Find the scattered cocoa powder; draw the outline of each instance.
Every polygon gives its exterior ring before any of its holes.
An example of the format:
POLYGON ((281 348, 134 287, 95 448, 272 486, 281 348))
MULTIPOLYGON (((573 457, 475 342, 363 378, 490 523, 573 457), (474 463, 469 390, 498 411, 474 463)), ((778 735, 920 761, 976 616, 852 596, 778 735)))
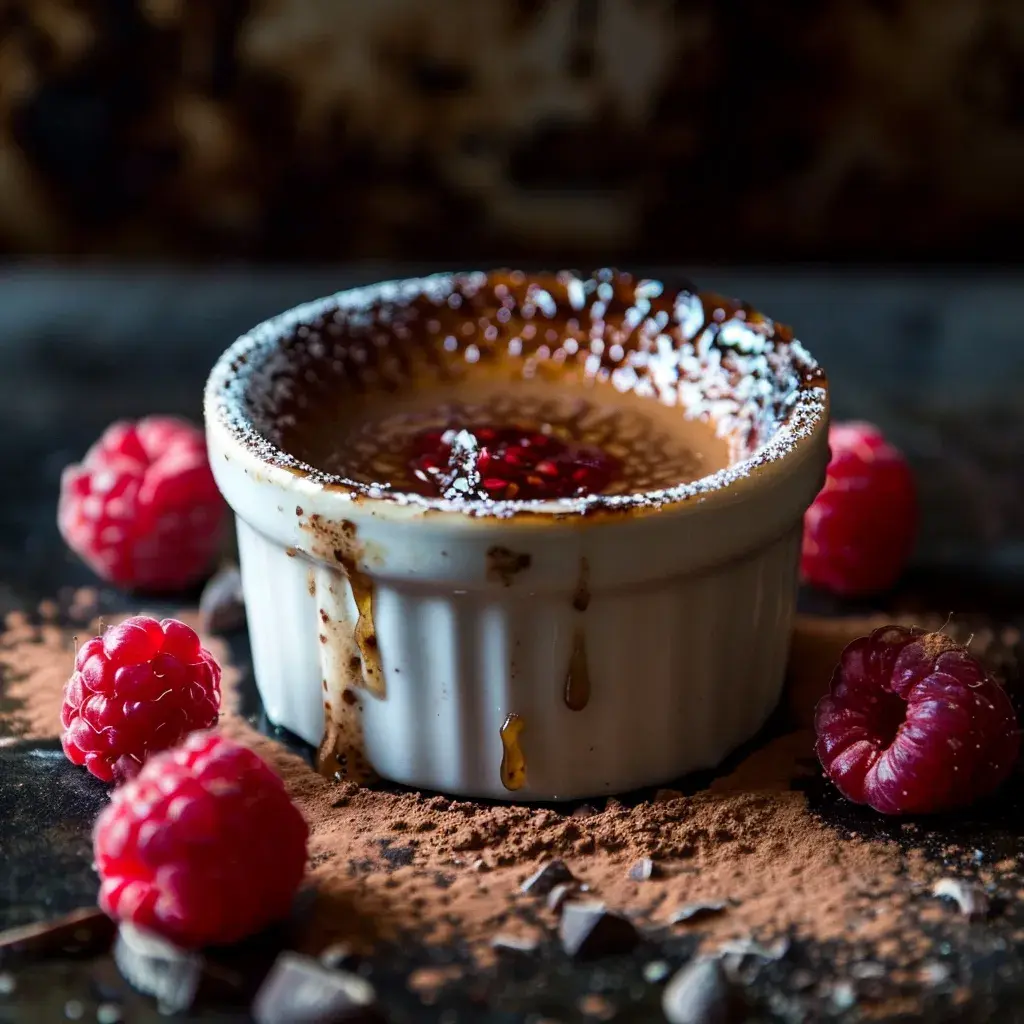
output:
POLYGON ((6 715, 9 733, 30 738, 43 738, 57 736, 61 730, 60 713, 64 686, 69 676, 75 653, 73 634, 49 622, 34 626, 23 613, 11 613, 6 617, 4 630, 0 636, 0 683, 5 704, 14 705, 6 715))
MULTIPOLYGON (((282 776, 311 826, 309 879, 317 894, 301 947, 312 954, 340 941, 358 952, 369 952, 376 942, 409 938, 440 944, 464 943, 481 964, 494 960, 493 936, 556 929, 559 912, 519 888, 543 861, 561 857, 590 897, 630 917, 641 927, 701 935, 704 949, 714 949, 729 940, 753 936, 763 943, 783 936, 842 941, 853 960, 867 949, 910 977, 930 946, 920 927, 922 894, 940 875, 922 855, 891 842, 846 836, 811 811, 800 786, 817 768, 810 731, 802 728, 767 743, 702 791, 690 795, 666 788, 641 801, 611 798, 600 808, 554 808, 477 802, 328 780, 276 741, 260 733, 236 711, 238 679, 222 640, 207 636, 203 641, 225 665, 223 731, 258 751, 282 776), (670 920, 682 905, 710 901, 726 902, 723 912, 672 925, 670 920), (633 880, 628 869, 645 857, 658 867, 649 878, 633 880)), ((72 666, 74 644, 71 631, 13 614, 0 637, 0 658, 5 698, 17 704, 11 716, 20 734, 37 738, 57 736, 62 687, 72 666)), ((839 635, 861 635, 865 621, 834 623, 825 647, 839 635)), ((193 610, 180 617, 197 622, 193 610)))

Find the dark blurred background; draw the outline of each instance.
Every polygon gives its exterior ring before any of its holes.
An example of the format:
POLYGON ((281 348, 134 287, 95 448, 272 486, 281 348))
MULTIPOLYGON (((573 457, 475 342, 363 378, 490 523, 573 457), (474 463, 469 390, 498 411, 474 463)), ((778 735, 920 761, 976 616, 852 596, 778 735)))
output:
POLYGON ((443 0, 0 0, 0 252, 137 258, 306 262, 366 258, 476 262, 499 260, 595 263, 723 261, 954 262, 1018 259, 1024 212, 1024 3, 1009 0, 443 0))
POLYGON ((173 0, 0 0, 0 581, 18 579, 44 591, 72 571, 52 522, 59 474, 114 419, 158 410, 200 418, 203 381, 217 355, 244 329, 289 305, 351 285, 419 270, 508 265, 591 268, 606 263, 653 274, 687 272, 700 284, 743 297, 794 328, 829 371, 837 416, 874 419, 906 450, 918 469, 925 512, 919 562, 1024 581, 1024 252, 1024 2, 1020 0, 173 0))

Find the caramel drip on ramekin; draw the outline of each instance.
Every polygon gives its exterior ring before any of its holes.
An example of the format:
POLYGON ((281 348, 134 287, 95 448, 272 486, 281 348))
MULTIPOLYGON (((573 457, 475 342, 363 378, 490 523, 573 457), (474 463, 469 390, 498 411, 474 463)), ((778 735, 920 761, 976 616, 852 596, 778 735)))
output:
POLYGON ((582 711, 590 700, 590 679, 583 627, 579 625, 574 633, 572 650, 565 682, 564 700, 567 707, 574 711, 582 711))
POLYGON ((510 791, 517 791, 525 785, 527 780, 527 770, 525 758, 520 743, 520 736, 525 726, 525 720, 517 713, 510 713, 501 727, 500 734, 503 750, 500 768, 500 775, 503 786, 510 791))

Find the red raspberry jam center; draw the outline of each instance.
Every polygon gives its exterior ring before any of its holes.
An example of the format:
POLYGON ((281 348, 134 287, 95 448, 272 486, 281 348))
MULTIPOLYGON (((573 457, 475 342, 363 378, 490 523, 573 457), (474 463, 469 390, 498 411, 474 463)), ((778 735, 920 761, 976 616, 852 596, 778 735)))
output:
POLYGON ((496 500, 552 500, 603 493, 623 469, 619 459, 598 447, 576 443, 539 430, 520 426, 486 426, 458 430, 423 430, 410 441, 409 467, 420 493, 430 497, 491 499, 496 500))

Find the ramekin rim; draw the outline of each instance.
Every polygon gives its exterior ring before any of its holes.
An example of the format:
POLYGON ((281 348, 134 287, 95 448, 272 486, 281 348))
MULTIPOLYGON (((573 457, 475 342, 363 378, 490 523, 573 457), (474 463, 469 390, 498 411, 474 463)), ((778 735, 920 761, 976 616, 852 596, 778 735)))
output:
POLYGON ((307 494, 328 493, 346 504, 365 506, 377 516, 400 510, 503 525, 514 523, 631 517, 649 512, 673 512, 765 484, 827 427, 829 400, 828 378, 806 348, 795 338, 788 341, 790 356, 802 379, 789 410, 769 439, 750 455, 704 477, 663 490, 621 495, 592 495, 562 500, 451 501, 359 483, 321 471, 277 447, 258 429, 238 399, 226 393, 242 364, 260 350, 270 351, 296 329, 332 312, 359 307, 377 298, 411 299, 448 287, 474 274, 438 273, 425 276, 391 280, 345 289, 295 306, 265 320, 239 336, 216 360, 204 388, 204 411, 209 437, 215 432, 239 455, 251 460, 267 478, 283 488, 307 494))

